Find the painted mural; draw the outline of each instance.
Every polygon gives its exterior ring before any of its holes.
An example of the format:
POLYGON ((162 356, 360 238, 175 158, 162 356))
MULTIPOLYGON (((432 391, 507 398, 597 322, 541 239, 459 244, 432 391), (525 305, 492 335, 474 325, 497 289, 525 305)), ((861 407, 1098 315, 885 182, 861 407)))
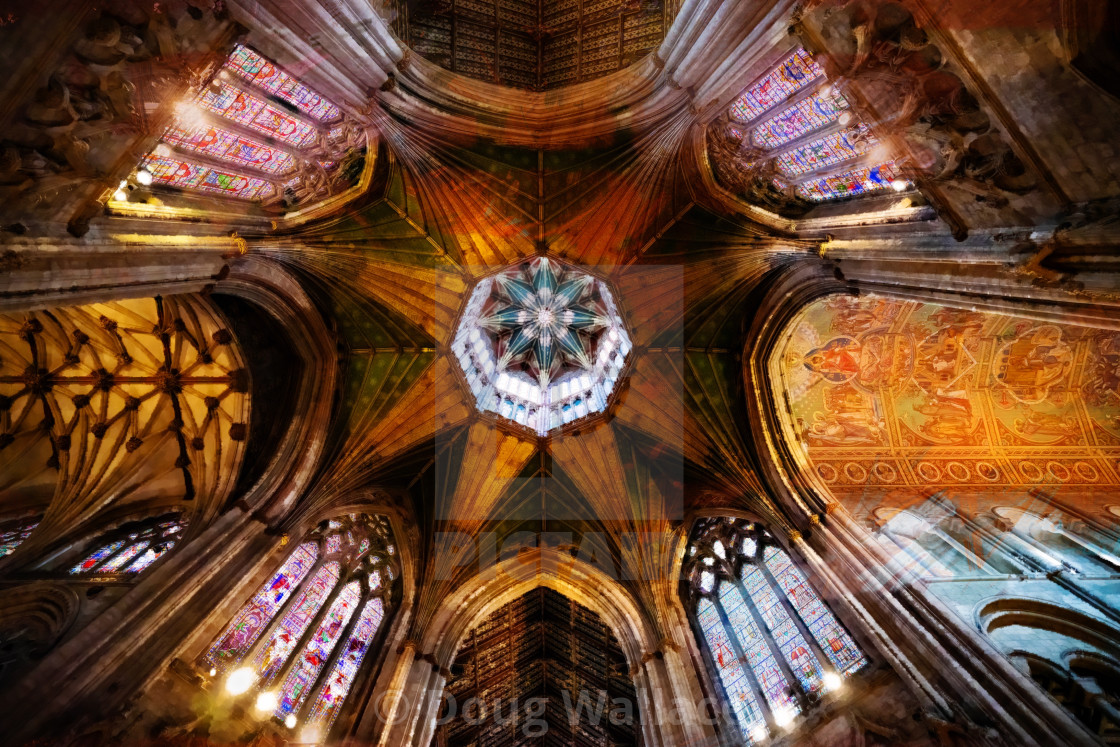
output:
POLYGON ((792 430, 808 457, 810 467, 838 498, 883 495, 884 491, 927 495, 937 490, 976 495, 1042 486, 1051 493, 1080 493, 1120 485, 1120 333, 872 296, 830 296, 813 303, 791 324, 771 366, 782 380, 792 430))

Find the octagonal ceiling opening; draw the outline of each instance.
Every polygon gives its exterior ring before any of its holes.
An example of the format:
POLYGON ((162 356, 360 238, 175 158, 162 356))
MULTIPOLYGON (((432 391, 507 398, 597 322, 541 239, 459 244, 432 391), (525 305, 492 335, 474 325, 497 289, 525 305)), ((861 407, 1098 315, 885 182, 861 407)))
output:
POLYGON ((606 282, 582 270, 546 257, 535 257, 480 280, 472 292, 456 328, 452 349, 479 412, 494 414, 543 438, 571 424, 605 412, 616 392, 632 348, 631 340, 606 282))

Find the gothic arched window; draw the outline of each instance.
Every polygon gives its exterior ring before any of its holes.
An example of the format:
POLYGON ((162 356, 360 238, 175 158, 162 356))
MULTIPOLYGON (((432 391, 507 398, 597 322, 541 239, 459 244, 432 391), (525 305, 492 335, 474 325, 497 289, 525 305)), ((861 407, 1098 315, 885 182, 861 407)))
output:
POLYGON ((789 727, 799 714, 829 691, 841 688, 845 678, 862 668, 868 660, 830 610, 826 607, 790 557, 767 530, 745 520, 725 517, 704 520, 698 524, 685 561, 689 597, 698 631, 744 738, 751 743, 764 741, 772 731, 789 727))
POLYGON ((27 517, 0 522, 0 559, 9 555, 21 544, 25 541, 39 524, 41 516, 27 517))
POLYGON ((741 94, 728 110, 727 134, 738 147, 744 167, 772 173, 775 186, 781 189, 791 189, 802 198, 816 202, 868 194, 889 189, 901 191, 910 188, 910 183, 899 176, 897 165, 884 155, 879 141, 866 125, 850 109, 850 105, 836 85, 828 81, 822 68, 804 49, 797 49, 773 70, 741 94))
POLYGON ((234 695, 251 690, 257 693, 257 709, 269 712, 289 729, 304 725, 303 737, 321 738, 327 734, 353 684, 369 648, 389 609, 394 581, 399 575, 396 551, 387 519, 363 514, 350 514, 322 523, 294 548, 279 568, 233 618, 200 661, 211 677, 226 676, 226 689, 234 695))
POLYGON ((252 49, 239 44, 212 78, 191 101, 177 106, 175 119, 165 131, 159 143, 115 193, 114 200, 124 203, 152 186, 255 201, 293 204, 309 196, 321 197, 349 186, 355 171, 360 172, 360 151, 365 145, 360 128, 345 120, 339 108, 252 49))
POLYGON ((186 522, 178 516, 164 516, 125 524, 99 537, 96 546, 79 562, 68 570, 74 575, 137 574, 146 569, 172 549, 182 536, 186 522))

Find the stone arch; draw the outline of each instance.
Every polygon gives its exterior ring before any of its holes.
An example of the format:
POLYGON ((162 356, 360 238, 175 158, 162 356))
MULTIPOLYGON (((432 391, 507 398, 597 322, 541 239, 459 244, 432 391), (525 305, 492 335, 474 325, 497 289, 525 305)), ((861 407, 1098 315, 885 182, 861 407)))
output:
POLYGON ((398 668, 393 687, 377 705, 380 714, 366 714, 366 720, 382 719, 387 725, 381 736, 382 743, 426 745, 430 742, 443 688, 450 666, 467 632, 493 612, 542 585, 578 603, 597 614, 615 636, 626 659, 637 692, 642 719, 642 737, 647 745, 678 745, 698 730, 697 720, 682 712, 684 724, 671 718, 670 711, 680 712, 690 706, 688 690, 676 665, 669 661, 677 657, 677 644, 662 639, 636 599, 626 587, 594 567, 550 548, 528 552, 500 563, 479 574, 445 598, 417 639, 406 640, 398 650, 398 668), (402 682, 402 669, 409 669, 408 680, 402 682))
POLYGON ((9 588, 0 593, 0 677, 11 678, 11 670, 43 657, 68 632, 78 613, 80 601, 74 590, 66 585, 48 582, 35 582, 30 584, 9 588))

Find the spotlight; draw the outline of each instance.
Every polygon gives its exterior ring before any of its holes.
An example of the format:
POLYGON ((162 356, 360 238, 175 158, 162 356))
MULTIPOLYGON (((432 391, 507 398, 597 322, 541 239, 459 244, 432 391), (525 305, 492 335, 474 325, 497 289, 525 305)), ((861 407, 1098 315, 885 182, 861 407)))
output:
POLYGON ((852 112, 844 111, 838 116, 838 121, 841 126, 846 126, 850 124, 853 118, 852 112))
POLYGON ((212 677, 216 676, 217 672, 216 668, 211 668, 209 671, 209 676, 212 677))
POLYGON ((276 691, 266 691, 260 693, 256 699, 255 704, 256 710, 263 713, 267 713, 275 710, 278 705, 279 701, 276 691))
POLYGON ((753 743, 760 743, 765 742, 769 734, 763 724, 758 724, 750 731, 750 738, 753 743))
POLYGON ((140 168, 136 174, 136 181, 143 186, 147 186, 151 184, 153 180, 153 177, 150 171, 145 168, 140 168))
POLYGON ((171 155, 172 151, 170 147, 165 143, 161 143, 157 144, 154 150, 154 154, 161 157, 167 157, 171 155))
POLYGON ((256 679, 256 676, 252 669, 246 667, 242 667, 233 671, 227 679, 225 688, 227 692, 232 695, 240 695, 244 693, 252 686, 256 679))
POLYGON ((297 719, 295 714, 290 714, 284 719, 284 724, 287 728, 292 729, 297 725, 297 719))
POLYGON ((118 188, 113 194, 113 199, 118 202, 123 202, 128 200, 128 194, 122 189, 118 188))
POLYGON ((792 708, 784 707, 775 710, 773 713, 775 722, 779 727, 785 727, 789 725, 793 722, 795 714, 792 708))
POLYGON ((909 186, 908 181, 901 179, 894 179, 891 183, 891 187, 898 192, 905 191, 909 186))
POLYGON ((844 687, 843 679, 836 673, 831 671, 825 673, 823 676, 823 684, 826 691, 838 691, 844 687))

